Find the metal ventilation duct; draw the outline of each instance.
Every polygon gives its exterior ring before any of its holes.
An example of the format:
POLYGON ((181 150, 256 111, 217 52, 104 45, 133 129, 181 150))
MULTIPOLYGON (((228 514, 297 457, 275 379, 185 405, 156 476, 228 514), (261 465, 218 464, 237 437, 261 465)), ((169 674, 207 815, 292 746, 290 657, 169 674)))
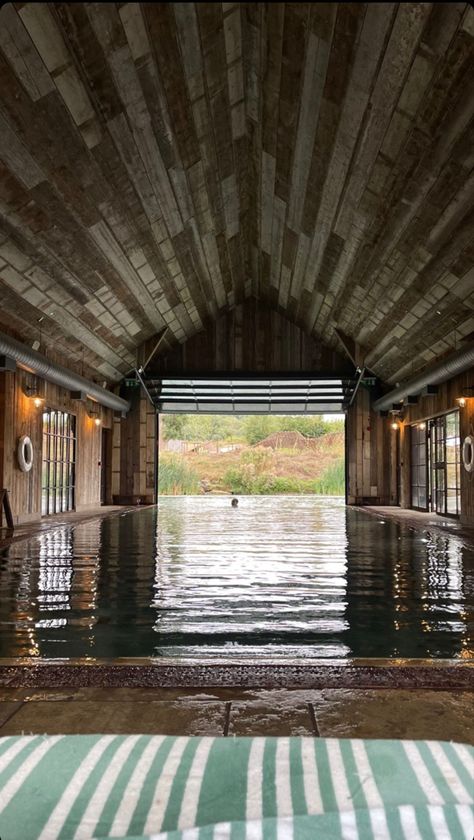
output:
POLYGON ((409 395, 417 395, 428 385, 440 384, 474 366, 474 342, 461 349, 454 352, 438 363, 378 399, 373 404, 373 408, 380 411, 389 409, 393 403, 399 402, 409 395))
POLYGON ((18 365, 57 385, 66 389, 86 392, 89 397, 104 406, 116 411, 127 412, 131 405, 125 400, 90 381, 47 359, 46 357, 14 339, 0 332, 0 353, 14 359, 18 365))

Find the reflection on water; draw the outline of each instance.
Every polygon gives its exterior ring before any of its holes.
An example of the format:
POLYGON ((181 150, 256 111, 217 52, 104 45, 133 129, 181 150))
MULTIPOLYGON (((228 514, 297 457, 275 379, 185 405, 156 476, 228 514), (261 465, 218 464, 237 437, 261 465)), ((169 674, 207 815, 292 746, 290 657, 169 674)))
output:
POLYGON ((346 508, 339 498, 287 497, 244 497, 235 510, 227 497, 182 497, 161 499, 158 509, 146 509, 80 525, 66 525, 33 539, 13 545, 0 560, 0 656, 89 657, 145 656, 210 658, 240 656, 345 658, 350 657, 472 657, 468 631, 474 584, 474 553, 457 537, 434 531, 430 534, 346 508))

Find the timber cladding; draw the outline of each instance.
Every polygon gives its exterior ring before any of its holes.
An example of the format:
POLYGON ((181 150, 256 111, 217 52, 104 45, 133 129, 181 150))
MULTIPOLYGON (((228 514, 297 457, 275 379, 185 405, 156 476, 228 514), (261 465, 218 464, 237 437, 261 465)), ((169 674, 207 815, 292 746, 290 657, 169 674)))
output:
POLYGON ((68 392, 50 383, 43 382, 43 393, 45 400, 41 408, 35 407, 32 399, 24 393, 24 386, 28 376, 24 371, 0 373, 0 447, 3 443, 3 459, 0 452, 0 486, 8 490, 15 524, 41 518, 42 436, 42 415, 43 407, 64 411, 75 415, 77 440, 75 476, 75 510, 100 505, 101 429, 112 426, 112 411, 102 407, 99 412, 103 423, 98 428, 87 412, 87 408, 83 403, 71 399, 68 392), (33 466, 29 472, 22 472, 19 468, 16 455, 18 440, 23 434, 31 438, 33 449, 33 466))
POLYGON ((398 473, 399 459, 398 433, 391 429, 389 420, 371 409, 371 396, 369 391, 361 385, 352 405, 347 412, 346 449, 347 480, 346 495, 348 504, 395 505, 399 503, 398 473))
POLYGON ((156 467, 158 455, 157 448, 157 417, 155 409, 144 393, 142 388, 126 395, 132 405, 126 417, 122 418, 115 416, 113 422, 112 479, 112 498, 114 504, 147 504, 156 502, 156 467))
MULTIPOLYGON (((82 357, 85 374, 116 382, 135 365, 136 348, 167 327, 164 354, 252 296, 278 309, 320 344, 341 351, 335 325, 363 348, 367 365, 386 383, 404 379, 474 331, 473 200, 472 150, 474 141, 474 12, 467 3, 79 3, 4 3, 0 15, 0 322, 28 342, 38 338, 39 318, 44 342, 57 347, 69 364, 82 357)), ((235 365, 244 365, 248 344, 235 341, 235 365)), ((259 362, 268 353, 266 340, 256 355, 259 362)))
MULTIPOLYGON (((208 320, 204 329, 184 343, 150 359, 146 372, 150 375, 170 372, 175 373, 237 372, 241 371, 261 373, 285 372, 331 373, 353 377, 354 365, 338 352, 312 337, 277 310, 252 297, 240 304, 236 305, 232 311, 219 315, 214 321, 208 320)), ((140 350, 140 360, 144 363, 153 350, 154 341, 149 341, 140 350)))

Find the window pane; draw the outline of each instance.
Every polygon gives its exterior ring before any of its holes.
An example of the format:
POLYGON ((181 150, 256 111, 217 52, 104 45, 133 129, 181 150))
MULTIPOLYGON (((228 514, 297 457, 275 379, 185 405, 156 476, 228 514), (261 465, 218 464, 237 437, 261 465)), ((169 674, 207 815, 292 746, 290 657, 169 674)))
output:
POLYGON ((48 511, 47 510, 47 489, 43 487, 42 492, 42 515, 46 515, 48 511))
POLYGON ((456 435, 456 418, 455 413, 451 413, 446 416, 446 437, 452 437, 456 435))
POLYGON ((455 463, 448 463, 446 468, 447 474, 447 486, 452 488, 456 488, 457 484, 457 469, 455 463))
POLYGON ((447 513, 457 514, 457 491, 448 489, 447 494, 447 513))

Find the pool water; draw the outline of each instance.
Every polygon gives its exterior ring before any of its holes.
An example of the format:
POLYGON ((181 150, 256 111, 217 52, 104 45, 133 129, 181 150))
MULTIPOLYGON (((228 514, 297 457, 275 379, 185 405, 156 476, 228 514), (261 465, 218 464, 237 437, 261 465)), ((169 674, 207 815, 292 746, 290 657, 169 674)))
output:
POLYGON ((433 530, 428 533, 345 507, 342 498, 307 496, 242 497, 237 508, 231 508, 229 497, 162 497, 158 506, 73 525, 65 524, 36 537, 14 544, 0 560, 0 656, 20 656, 104 658, 146 656, 208 659, 238 657, 292 658, 413 657, 470 658, 474 653, 469 641, 469 619, 474 598, 474 552, 458 537, 433 530))

